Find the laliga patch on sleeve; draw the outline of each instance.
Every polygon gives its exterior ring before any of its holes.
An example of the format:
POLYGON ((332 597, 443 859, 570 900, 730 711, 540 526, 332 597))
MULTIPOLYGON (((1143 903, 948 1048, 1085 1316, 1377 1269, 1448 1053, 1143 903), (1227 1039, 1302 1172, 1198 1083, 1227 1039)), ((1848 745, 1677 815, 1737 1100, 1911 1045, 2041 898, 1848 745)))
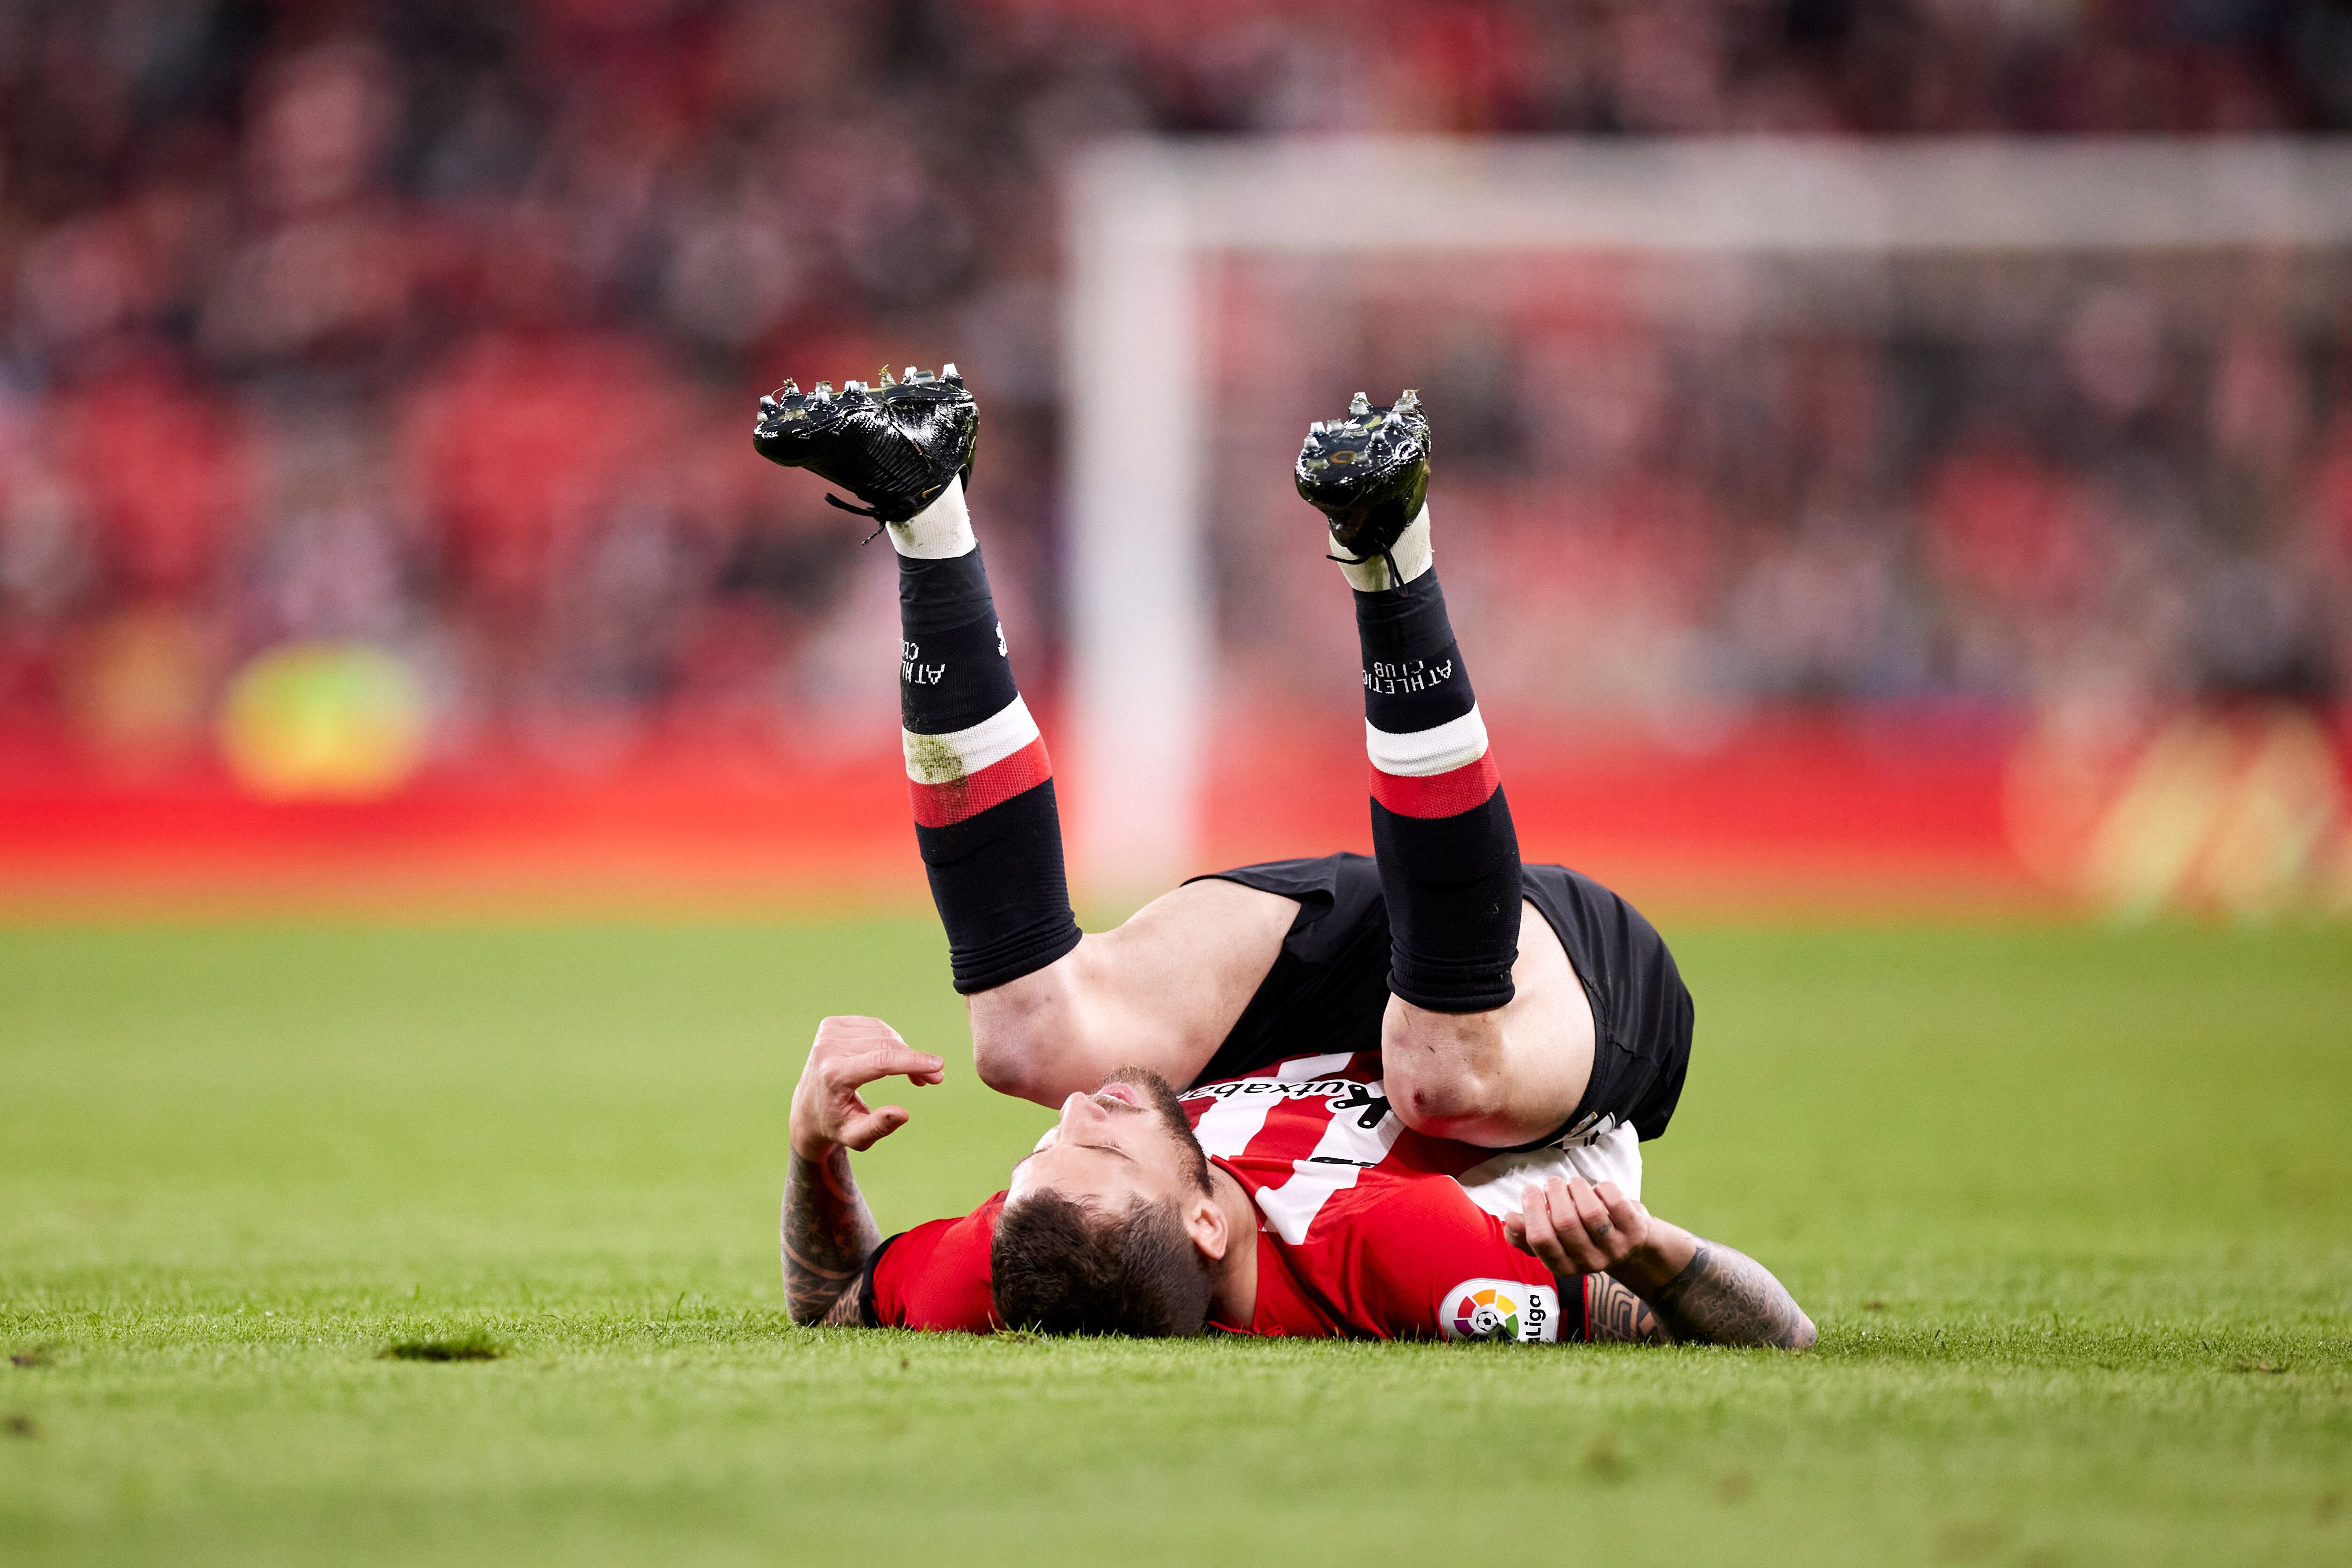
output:
POLYGON ((1452 1288, 1441 1300, 1438 1326, 1446 1341, 1499 1341, 1523 1342, 1557 1342, 1559 1336, 1559 1295, 1552 1288, 1501 1279, 1473 1279, 1452 1288))

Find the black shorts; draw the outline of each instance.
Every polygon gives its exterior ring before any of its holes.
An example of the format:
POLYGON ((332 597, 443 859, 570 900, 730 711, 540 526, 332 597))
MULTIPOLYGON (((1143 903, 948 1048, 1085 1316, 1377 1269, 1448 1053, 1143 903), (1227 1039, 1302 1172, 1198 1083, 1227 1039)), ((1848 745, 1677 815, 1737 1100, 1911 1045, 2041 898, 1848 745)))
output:
MULTIPOLYGON (((1346 852, 1319 858, 1271 862, 1210 875, 1297 900, 1301 906, 1273 966, 1195 1084, 1242 1076, 1297 1056, 1377 1051, 1389 994, 1390 934, 1377 864, 1369 857, 1346 852)), ((1655 1139, 1666 1129, 1683 1088, 1693 1034, 1694 1005, 1661 935, 1621 897, 1580 873, 1555 865, 1525 866, 1524 893, 1552 926, 1589 997, 1595 1026, 1594 1062, 1587 1089, 1568 1123, 1530 1148, 1602 1130, 1601 1118, 1635 1127, 1640 1140, 1655 1139)))

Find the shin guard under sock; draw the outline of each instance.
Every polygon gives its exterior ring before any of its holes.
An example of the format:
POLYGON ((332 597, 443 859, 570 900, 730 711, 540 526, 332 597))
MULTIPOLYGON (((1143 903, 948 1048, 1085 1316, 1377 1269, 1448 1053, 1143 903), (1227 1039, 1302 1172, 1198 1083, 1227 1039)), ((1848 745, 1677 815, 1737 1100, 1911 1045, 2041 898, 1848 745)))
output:
POLYGON ((1515 829, 1434 573, 1424 570, 1399 587, 1354 594, 1363 662, 1373 839, 1391 935, 1391 992, 1433 1012, 1466 1013, 1497 1008, 1511 1000, 1521 904, 1521 868, 1515 829))
POLYGON ((1069 903, 1051 766, 1041 735, 1016 688, 979 551, 970 533, 959 482, 921 515, 888 530, 900 556, 902 739, 917 837, 937 910, 949 936, 955 989, 966 994, 993 988, 1048 965, 1071 951, 1082 937, 1069 903))

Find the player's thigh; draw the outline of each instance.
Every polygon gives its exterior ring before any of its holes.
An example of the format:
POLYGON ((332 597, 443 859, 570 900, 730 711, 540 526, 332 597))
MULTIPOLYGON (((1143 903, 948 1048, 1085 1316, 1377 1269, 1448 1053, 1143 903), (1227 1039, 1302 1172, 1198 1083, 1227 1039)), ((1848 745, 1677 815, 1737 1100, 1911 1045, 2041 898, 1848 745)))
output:
POLYGON ((1523 904, 1518 955, 1514 967, 1515 998, 1497 1013, 1515 1054, 1549 1062, 1554 1072, 1573 1069, 1580 1095, 1583 1078, 1589 1075, 1594 1036, 1594 1023, 1590 998, 1554 929, 1531 900, 1523 904))
POLYGON ((1233 1029, 1277 959, 1299 907, 1294 899, 1214 879, 1184 884, 1149 904, 1105 938, 1098 950, 1097 984, 1121 1032, 1157 1058, 1138 1063, 1131 1056, 1117 1065, 1147 1065, 1181 1086, 1198 1075, 1233 1029))

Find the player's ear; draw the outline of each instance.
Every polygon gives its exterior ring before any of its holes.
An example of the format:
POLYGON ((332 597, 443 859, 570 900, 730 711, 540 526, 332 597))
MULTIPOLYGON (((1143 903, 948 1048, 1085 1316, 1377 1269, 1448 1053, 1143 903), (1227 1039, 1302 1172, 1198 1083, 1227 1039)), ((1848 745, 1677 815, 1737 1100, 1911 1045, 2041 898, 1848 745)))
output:
POLYGON ((1223 1260, 1230 1243, 1230 1233, 1223 1208, 1205 1194, 1186 1199, 1183 1215, 1186 1231, 1196 1249, 1207 1260, 1213 1263, 1223 1260))

